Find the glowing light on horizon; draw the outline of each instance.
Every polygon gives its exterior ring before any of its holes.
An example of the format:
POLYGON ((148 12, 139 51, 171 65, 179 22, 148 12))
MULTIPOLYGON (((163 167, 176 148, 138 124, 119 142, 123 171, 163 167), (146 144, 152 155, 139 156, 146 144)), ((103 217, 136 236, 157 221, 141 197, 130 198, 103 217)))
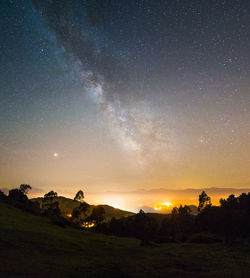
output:
POLYGON ((162 205, 168 207, 172 206, 172 203, 170 202, 164 202, 166 203, 162 203, 162 205))
POLYGON ((165 203, 161 203, 160 205, 154 207, 154 210, 158 211, 166 209, 169 209, 173 204, 170 202, 163 202, 165 203))
POLYGON ((160 207, 154 207, 155 210, 161 210, 162 209, 161 205, 160 207))

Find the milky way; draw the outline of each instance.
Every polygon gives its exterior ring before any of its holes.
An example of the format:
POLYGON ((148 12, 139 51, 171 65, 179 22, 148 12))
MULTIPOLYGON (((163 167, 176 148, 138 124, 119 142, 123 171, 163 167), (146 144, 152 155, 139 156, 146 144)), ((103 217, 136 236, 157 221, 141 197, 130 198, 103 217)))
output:
POLYGON ((151 1, 147 0, 110 1, 88 0, 65 1, 59 0, 4 1, 1 7, 0 37, 1 83, 0 159, 2 182, 6 186, 11 183, 27 182, 36 183, 38 187, 47 188, 53 183, 61 189, 70 192, 83 183, 89 189, 131 187, 147 188, 164 187, 179 188, 209 186, 248 186, 250 182, 249 171, 250 147, 250 90, 250 5, 248 1, 166 0, 151 1), (15 178, 11 173, 16 168, 15 178), (56 152, 59 157, 52 157, 56 152))

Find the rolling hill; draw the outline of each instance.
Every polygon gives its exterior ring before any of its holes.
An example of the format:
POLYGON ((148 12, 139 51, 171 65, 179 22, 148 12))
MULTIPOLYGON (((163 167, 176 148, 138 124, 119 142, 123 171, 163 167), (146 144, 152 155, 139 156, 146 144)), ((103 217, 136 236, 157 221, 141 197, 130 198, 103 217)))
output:
MULTIPOLYGON (((62 196, 58 196, 56 199, 56 201, 58 201, 60 209, 63 215, 67 216, 68 215, 72 214, 73 209, 79 206, 81 204, 80 203, 69 198, 64 197, 62 196)), ((121 210, 108 205, 97 205, 95 206, 100 206, 104 208, 105 212, 105 221, 109 221, 110 220, 114 217, 114 218, 118 219, 122 217, 126 217, 134 215, 134 213, 132 212, 121 210)), ((32 201, 37 201, 41 204, 43 198, 41 197, 37 198, 32 199, 32 201)), ((90 209, 92 210, 94 206, 95 205, 90 205, 90 209)))

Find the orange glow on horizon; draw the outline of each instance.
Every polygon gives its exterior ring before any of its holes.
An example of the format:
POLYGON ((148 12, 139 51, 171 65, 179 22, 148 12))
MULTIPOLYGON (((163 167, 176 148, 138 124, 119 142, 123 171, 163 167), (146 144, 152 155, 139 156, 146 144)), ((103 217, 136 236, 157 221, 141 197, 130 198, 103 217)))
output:
POLYGON ((164 202, 162 203, 161 204, 154 207, 154 210, 159 211, 168 209, 172 206, 174 205, 170 202, 164 202))

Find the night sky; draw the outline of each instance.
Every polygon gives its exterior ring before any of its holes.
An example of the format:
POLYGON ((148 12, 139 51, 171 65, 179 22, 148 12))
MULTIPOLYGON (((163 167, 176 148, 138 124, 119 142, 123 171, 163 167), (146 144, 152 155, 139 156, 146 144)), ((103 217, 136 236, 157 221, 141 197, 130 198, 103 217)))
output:
POLYGON ((0 187, 12 187, 24 183, 31 184, 39 193, 54 189, 60 194, 73 196, 78 189, 90 192, 118 191, 123 192, 140 189, 166 188, 171 189, 218 187, 250 188, 250 2, 245 0, 139 0, 77 0, 71 1, 67 0, 2 0, 0 9, 0 187))

